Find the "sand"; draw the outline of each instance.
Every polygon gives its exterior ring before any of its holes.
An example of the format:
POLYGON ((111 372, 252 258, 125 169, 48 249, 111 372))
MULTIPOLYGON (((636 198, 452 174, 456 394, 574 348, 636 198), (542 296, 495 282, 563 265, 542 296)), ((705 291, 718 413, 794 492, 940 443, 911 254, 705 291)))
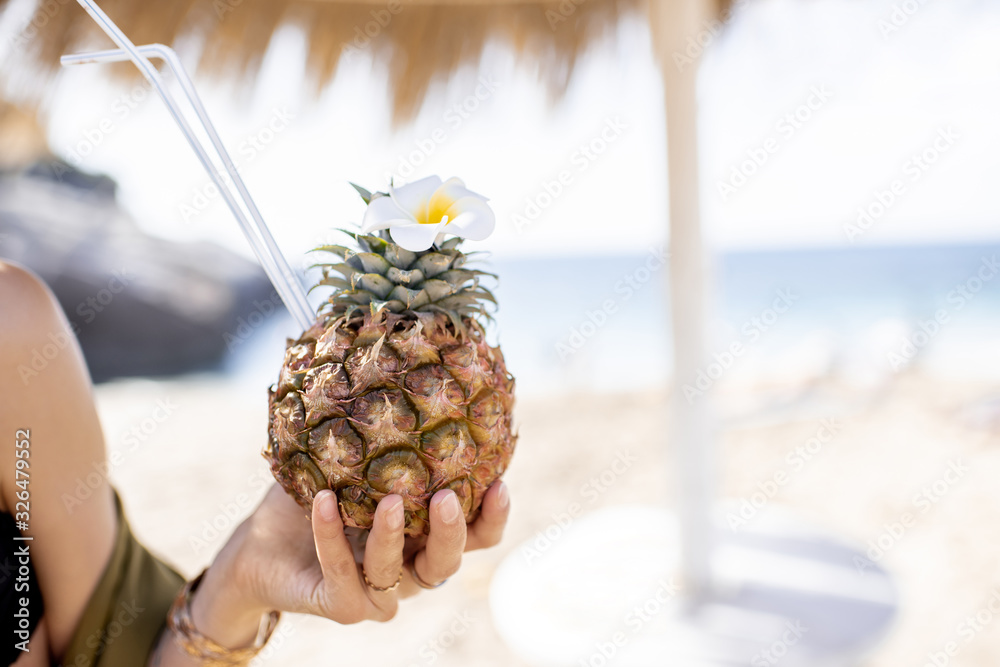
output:
MULTIPOLYGON (((793 474, 770 502, 860 545, 875 540, 907 511, 916 519, 879 562, 893 574, 901 593, 902 610, 890 635, 863 663, 869 667, 924 665, 928 654, 956 641, 962 649, 949 665, 992 667, 1000 663, 1000 617, 968 638, 957 625, 981 608, 1000 586, 1000 391, 994 383, 936 379, 911 372, 865 388, 822 382, 729 388, 721 397, 720 495, 736 498, 748 497, 778 470, 790 470, 785 455, 814 436, 825 420, 833 420, 837 435, 793 474), (913 500, 921 489, 942 478, 954 464, 966 469, 934 502, 913 500)), ((522 399, 516 409, 521 432, 519 449, 507 477, 514 501, 509 529, 500 547, 468 555, 462 572, 441 589, 404 603, 394 622, 343 627, 324 620, 287 615, 259 665, 372 664, 407 667, 411 665, 526 665, 503 642, 493 625, 488 600, 490 580, 499 563, 576 500, 588 511, 632 502, 671 505, 675 483, 664 436, 666 393, 648 392, 641 395, 588 395, 522 399), (602 494, 582 496, 581 486, 601 472, 624 450, 637 459, 602 494)), ((265 436, 265 388, 242 386, 208 375, 160 382, 128 381, 99 386, 97 397, 110 449, 119 455, 110 477, 121 493, 136 533, 143 542, 190 576, 208 564, 229 533, 262 496, 270 478, 259 452, 265 436)))

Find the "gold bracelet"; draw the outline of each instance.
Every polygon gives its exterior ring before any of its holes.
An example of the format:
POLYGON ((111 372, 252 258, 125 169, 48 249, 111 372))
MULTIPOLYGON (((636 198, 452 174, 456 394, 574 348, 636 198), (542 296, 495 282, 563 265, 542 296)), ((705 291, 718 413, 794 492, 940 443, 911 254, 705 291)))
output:
POLYGON ((194 579, 186 583, 174 601, 167 618, 167 625, 173 632, 178 645, 189 655, 200 660, 205 667, 241 667, 245 665, 261 651, 273 633, 280 619, 280 612, 273 611, 263 618, 255 640, 250 646, 238 649, 227 649, 200 633, 195 627, 192 618, 190 604, 191 595, 198 587, 204 576, 205 570, 194 579))

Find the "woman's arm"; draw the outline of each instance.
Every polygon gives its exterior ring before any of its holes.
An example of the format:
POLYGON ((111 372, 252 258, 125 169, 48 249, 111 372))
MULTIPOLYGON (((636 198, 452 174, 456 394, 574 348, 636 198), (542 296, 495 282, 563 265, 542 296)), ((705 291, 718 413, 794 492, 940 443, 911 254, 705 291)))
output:
MULTIPOLYGON (((46 634, 53 657, 62 657, 110 557, 118 527, 112 491, 103 474, 95 488, 92 472, 105 469, 105 446, 84 361, 63 314, 49 290, 27 270, 0 261, 0 439, 0 509, 11 511, 15 506, 15 434, 20 428, 30 431, 30 534, 34 562, 46 607, 45 625, 33 635, 33 650, 42 649, 46 634), (92 492, 85 498, 77 496, 77 488, 84 483, 92 492)), ((251 644, 262 616, 272 609, 315 614, 343 623, 391 619, 399 600, 421 590, 408 571, 402 574, 402 585, 393 592, 379 592, 364 583, 342 525, 332 492, 319 494, 311 519, 276 485, 251 517, 243 523, 216 558, 191 600, 192 619, 200 633, 232 649, 251 644)), ((431 534, 413 561, 419 577, 426 583, 441 582, 459 569, 462 551, 492 546, 499 541, 508 513, 507 491, 500 481, 486 494, 481 517, 468 528, 461 518, 453 492, 441 490, 431 501, 431 534)), ((399 496, 390 496, 381 500, 364 554, 364 570, 375 587, 390 587, 401 574, 404 547, 399 496)), ((171 631, 166 631, 149 661, 161 667, 186 667, 202 664, 181 651, 171 631)))
POLYGON ((29 535, 34 538, 29 544, 46 609, 45 616, 52 655, 62 656, 109 558, 116 529, 116 514, 111 490, 105 477, 87 487, 93 492, 79 503, 65 502, 77 494, 76 488, 90 472, 104 469, 105 455, 104 439, 91 392, 90 379, 74 335, 53 296, 35 276, 21 268, 0 261, 0 463, 0 502, 4 511, 14 512, 20 487, 15 486, 15 433, 22 428, 29 433, 29 535))

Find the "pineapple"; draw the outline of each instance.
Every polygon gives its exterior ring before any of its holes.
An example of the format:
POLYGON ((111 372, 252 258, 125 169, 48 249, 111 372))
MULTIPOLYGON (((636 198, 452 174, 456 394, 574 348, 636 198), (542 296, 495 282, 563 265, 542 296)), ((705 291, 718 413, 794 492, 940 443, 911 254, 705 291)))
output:
POLYGON ((514 379, 508 372, 500 349, 488 345, 485 338, 486 303, 495 303, 492 293, 479 282, 490 274, 466 267, 467 256, 458 249, 461 239, 454 238, 421 252, 411 252, 392 242, 387 234, 350 234, 358 247, 326 246, 316 249, 335 255, 336 262, 321 264, 322 278, 317 285, 335 288, 314 325, 297 340, 289 342, 277 384, 269 392, 269 441, 263 453, 280 485, 308 512, 316 493, 328 487, 337 494, 344 525, 369 530, 378 500, 389 494, 399 494, 404 502, 406 536, 420 536, 429 532, 428 505, 434 492, 450 487, 457 495, 468 523, 475 519, 486 491, 508 466, 517 438, 511 431, 514 379))

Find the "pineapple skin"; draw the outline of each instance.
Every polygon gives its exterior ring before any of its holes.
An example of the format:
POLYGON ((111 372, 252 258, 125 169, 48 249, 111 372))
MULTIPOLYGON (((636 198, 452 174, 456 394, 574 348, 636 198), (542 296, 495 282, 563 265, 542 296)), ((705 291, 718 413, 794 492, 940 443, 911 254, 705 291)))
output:
POLYGON ((377 502, 388 494, 399 494, 404 502, 406 535, 414 537, 429 533, 428 505, 433 493, 449 487, 457 494, 467 523, 476 519, 486 490, 506 471, 517 441, 511 427, 515 380, 507 371, 500 348, 487 345, 482 327, 475 318, 463 317, 459 328, 454 318, 443 312, 394 312, 367 310, 321 317, 302 337, 289 343, 277 385, 269 390, 269 441, 263 453, 278 483, 309 513, 316 493, 327 487, 337 494, 344 525, 370 530, 377 502))

